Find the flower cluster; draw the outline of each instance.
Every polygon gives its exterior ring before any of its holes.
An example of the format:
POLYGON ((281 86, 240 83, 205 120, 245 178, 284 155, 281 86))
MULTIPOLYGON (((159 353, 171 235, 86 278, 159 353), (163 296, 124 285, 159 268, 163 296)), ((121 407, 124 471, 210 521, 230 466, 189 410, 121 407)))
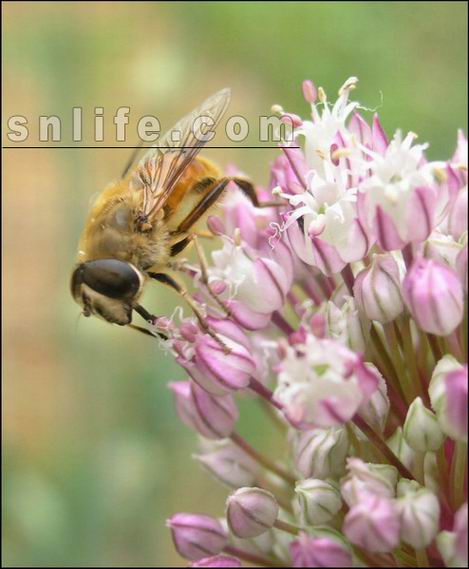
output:
POLYGON ((194 458, 230 491, 222 519, 201 514, 177 513, 168 520, 176 550, 195 567, 282 566, 305 567, 400 566, 405 567, 464 566, 467 562, 466 446, 468 389, 466 331, 467 305, 467 141, 460 132, 454 156, 446 161, 429 161, 415 134, 397 132, 389 139, 376 114, 369 125, 350 96, 358 81, 352 77, 341 87, 337 101, 330 105, 323 89, 306 80, 302 90, 312 113, 306 121, 275 107, 293 131, 293 142, 285 142, 272 167, 270 188, 258 190, 259 202, 266 201, 270 207, 256 207, 237 189, 229 192, 219 217, 211 217, 207 224, 222 247, 190 270, 205 323, 192 318, 159 322, 168 338, 165 343, 190 378, 171 384, 179 418, 200 435, 200 451, 194 458), (261 403, 258 427, 268 439, 277 440, 275 456, 253 447, 237 430, 239 397, 254 396, 261 403))

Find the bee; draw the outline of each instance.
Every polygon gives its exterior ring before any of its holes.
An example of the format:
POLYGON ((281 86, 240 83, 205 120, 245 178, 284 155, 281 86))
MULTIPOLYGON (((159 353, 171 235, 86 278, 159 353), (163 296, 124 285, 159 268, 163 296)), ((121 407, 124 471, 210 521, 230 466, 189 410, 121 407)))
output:
POLYGON ((197 118, 202 117, 210 119, 213 132, 227 109, 230 99, 230 90, 223 88, 182 119, 153 146, 136 165, 130 164, 119 181, 111 184, 99 195, 88 216, 80 239, 77 263, 72 273, 71 282, 72 296, 81 307, 85 316, 96 316, 110 323, 122 326, 128 325, 146 333, 151 333, 144 328, 131 324, 134 311, 148 322, 154 323, 156 318, 139 303, 145 285, 151 280, 159 281, 171 287, 187 301, 204 329, 209 329, 198 307, 185 288, 168 273, 174 265, 173 260, 193 241, 212 209, 221 199, 229 183, 233 181, 255 205, 259 205, 253 184, 244 178, 223 176, 220 170, 214 163, 198 155, 208 139, 201 126, 195 128, 197 118))

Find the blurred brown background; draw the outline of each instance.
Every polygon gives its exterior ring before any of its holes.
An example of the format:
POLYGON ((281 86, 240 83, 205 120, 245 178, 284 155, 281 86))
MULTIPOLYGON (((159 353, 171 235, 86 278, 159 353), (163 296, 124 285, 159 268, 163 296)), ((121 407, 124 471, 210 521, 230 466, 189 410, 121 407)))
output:
MULTIPOLYGON (((164 520, 177 510, 222 514, 225 491, 212 482, 190 459, 196 437, 177 422, 166 383, 185 376, 149 339, 92 319, 78 318, 79 310, 70 298, 68 286, 80 230, 92 196, 120 173, 128 157, 129 150, 5 149, 3 153, 4 292, 3 475, 3 565, 8 566, 175 566, 184 564, 174 552, 164 520)), ((430 156, 444 159, 453 152, 457 128, 467 126, 467 4, 462 2, 319 2, 315 3, 209 2, 3 2, 3 145, 10 143, 5 137, 7 117, 18 113, 28 117, 32 134, 28 144, 37 144, 37 116, 52 114, 62 116, 66 144, 70 144, 71 107, 84 107, 84 144, 89 143, 94 106, 105 106, 107 128, 117 107, 131 106, 130 145, 135 142, 135 117, 148 113, 158 115, 165 128, 217 89, 230 85, 234 95, 230 113, 241 113, 253 122, 275 102, 300 115, 308 113, 301 96, 301 80, 311 78, 334 95, 347 76, 356 75, 361 79, 356 96, 367 108, 381 105, 380 112, 388 132, 398 127, 419 133, 421 140, 431 142, 430 156)), ((222 164, 235 163, 259 183, 267 183, 269 163, 277 152, 268 150, 231 149, 206 152, 222 164)), ((146 303, 157 313, 170 313, 176 299, 157 288, 146 303)), ((264 444, 254 413, 245 408, 242 430, 254 444, 264 444)), ((105 144, 113 145, 112 130, 108 128, 105 144)), ((245 145, 257 143, 254 131, 245 145)))

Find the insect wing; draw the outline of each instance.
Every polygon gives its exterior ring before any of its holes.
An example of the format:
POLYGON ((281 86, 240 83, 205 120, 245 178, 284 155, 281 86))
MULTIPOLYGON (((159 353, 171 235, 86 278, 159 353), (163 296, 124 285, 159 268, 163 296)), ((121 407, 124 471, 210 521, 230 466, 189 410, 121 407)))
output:
POLYGON ((131 184, 134 189, 143 189, 143 205, 142 210, 143 218, 148 221, 159 211, 166 201, 185 170, 208 140, 211 133, 216 127, 226 110, 230 100, 230 89, 223 89, 212 96, 182 119, 169 131, 158 142, 142 159, 137 166, 131 178, 131 184))

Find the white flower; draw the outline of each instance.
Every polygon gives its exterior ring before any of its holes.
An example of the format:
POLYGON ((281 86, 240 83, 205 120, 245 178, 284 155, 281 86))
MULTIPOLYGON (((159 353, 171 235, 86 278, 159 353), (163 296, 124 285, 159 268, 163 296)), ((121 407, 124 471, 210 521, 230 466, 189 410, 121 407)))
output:
POLYGON ((368 400, 362 380, 366 379, 374 383, 373 392, 378 383, 378 378, 374 370, 365 367, 358 357, 344 346, 332 340, 321 340, 308 333, 304 343, 286 348, 286 354, 280 365, 280 372, 278 376, 278 386, 274 396, 285 406, 288 417, 294 423, 303 423, 323 427, 338 425, 350 420, 364 401, 368 400))

